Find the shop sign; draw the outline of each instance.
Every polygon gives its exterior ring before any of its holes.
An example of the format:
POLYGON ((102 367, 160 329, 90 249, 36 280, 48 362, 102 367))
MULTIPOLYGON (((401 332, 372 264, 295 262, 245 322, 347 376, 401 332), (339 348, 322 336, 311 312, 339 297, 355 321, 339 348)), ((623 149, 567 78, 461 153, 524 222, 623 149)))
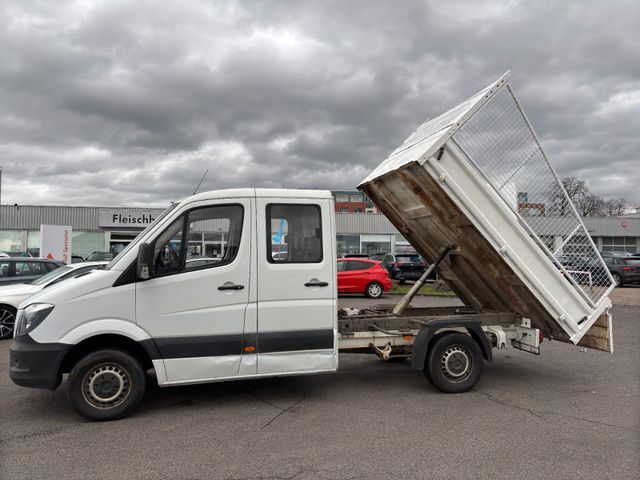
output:
POLYGON ((155 220, 162 210, 155 210, 115 209, 99 209, 99 227, 135 228, 140 229, 144 229, 155 220))

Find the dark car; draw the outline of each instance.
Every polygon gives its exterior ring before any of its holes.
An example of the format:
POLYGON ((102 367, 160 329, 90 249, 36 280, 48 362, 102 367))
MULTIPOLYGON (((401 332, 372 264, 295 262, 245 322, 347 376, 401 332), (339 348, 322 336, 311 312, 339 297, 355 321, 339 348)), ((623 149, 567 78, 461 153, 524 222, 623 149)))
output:
POLYGON ((575 254, 565 254, 557 257, 559 261, 566 270, 578 284, 588 286, 601 285, 610 285, 611 281, 606 269, 599 260, 590 256, 575 254))
POLYGON ((404 284, 408 280, 418 280, 426 270, 427 266, 420 256, 417 254, 393 254, 389 253, 384 255, 382 259, 382 264, 389 272, 390 278, 398 280, 399 284, 404 284))
POLYGON ((84 260, 88 262, 101 261, 110 261, 114 258, 115 254, 111 252, 94 251, 84 260))
POLYGON ((370 258, 369 254, 365 253, 344 253, 338 255, 338 258, 363 258, 368 259, 370 258))
POLYGON ((354 259, 346 258, 337 260, 337 267, 338 293, 360 293, 370 298, 377 298, 381 297, 383 293, 389 291, 392 287, 389 277, 388 271, 383 267, 379 261, 364 259, 354 259))
POLYGON ((73 254, 72 253, 72 258, 71 256, 72 262, 70 263, 84 263, 86 260, 81 255, 73 254))
POLYGON ((6 257, 0 259, 0 286, 19 283, 28 283, 43 275, 48 273, 64 265, 64 262, 40 258, 6 257))
POLYGON ((636 258, 632 257, 609 254, 603 254, 604 260, 616 284, 616 286, 621 287, 627 284, 636 284, 640 283, 640 258, 636 258))

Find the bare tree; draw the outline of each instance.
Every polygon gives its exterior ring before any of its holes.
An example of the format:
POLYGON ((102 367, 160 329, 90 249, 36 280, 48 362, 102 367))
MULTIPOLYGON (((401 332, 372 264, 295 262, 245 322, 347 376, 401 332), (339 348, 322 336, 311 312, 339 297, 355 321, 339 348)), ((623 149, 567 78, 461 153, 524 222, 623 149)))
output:
POLYGON ((576 202, 576 207, 581 216, 604 216, 604 208, 605 202, 603 198, 599 196, 588 193, 581 198, 576 202))
MULTIPOLYGON (((562 184, 569 198, 574 205, 581 216, 610 216, 623 215, 626 203, 624 198, 617 199, 605 200, 601 197, 590 192, 584 180, 574 177, 567 177, 561 179, 562 184)), ((566 215, 569 211, 568 205, 565 197, 558 192, 556 200, 561 216, 566 215)))
MULTIPOLYGON (((581 206, 584 202, 585 197, 589 194, 589 191, 584 180, 579 179, 575 177, 566 177, 561 179, 562 184, 566 192, 569 199, 580 213, 581 206)), ((556 204, 560 216, 564 216, 571 211, 566 199, 566 198, 559 189, 556 195, 556 204)))
POLYGON ((623 215, 625 210, 626 202, 624 198, 620 198, 618 199, 611 199, 604 202, 604 207, 603 212, 605 216, 616 216, 623 215))
POLYGON ((561 180, 563 186, 570 200, 574 203, 580 198, 585 196, 589 191, 584 180, 579 179, 575 177, 566 177, 561 180))

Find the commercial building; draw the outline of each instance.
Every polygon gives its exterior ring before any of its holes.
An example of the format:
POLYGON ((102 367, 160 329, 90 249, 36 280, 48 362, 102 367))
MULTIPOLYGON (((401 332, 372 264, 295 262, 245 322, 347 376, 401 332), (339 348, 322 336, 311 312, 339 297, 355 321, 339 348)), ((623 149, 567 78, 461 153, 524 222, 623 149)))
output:
MULTIPOLYGON (((0 251, 28 251, 35 256, 39 255, 40 225, 44 224, 72 226, 72 248, 74 254, 86 256, 95 251, 119 252, 162 212, 163 208, 115 208, 59 206, 0 205, 0 251)), ((383 215, 372 213, 351 213, 338 211, 336 215, 337 247, 339 253, 379 253, 412 251, 411 246, 383 215)), ((621 217, 588 217, 584 219, 589 233, 600 251, 640 253, 640 214, 621 217)), ((225 248, 226 240, 223 233, 219 235, 210 235, 201 239, 201 251, 214 256, 225 248)), ((540 230, 539 237, 552 249, 564 243, 562 236, 550 237, 540 230)), ((565 245, 567 251, 572 245, 565 245)))

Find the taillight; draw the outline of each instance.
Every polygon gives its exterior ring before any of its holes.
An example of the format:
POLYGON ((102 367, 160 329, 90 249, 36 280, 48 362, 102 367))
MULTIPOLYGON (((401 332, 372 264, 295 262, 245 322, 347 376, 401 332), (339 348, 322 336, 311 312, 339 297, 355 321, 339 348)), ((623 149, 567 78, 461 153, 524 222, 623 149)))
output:
POLYGON ((544 340, 544 332, 541 330, 539 330, 539 343, 541 344, 544 340))
POLYGON ((625 266, 621 269, 624 271, 631 271, 632 269, 632 267, 626 266, 625 266))

